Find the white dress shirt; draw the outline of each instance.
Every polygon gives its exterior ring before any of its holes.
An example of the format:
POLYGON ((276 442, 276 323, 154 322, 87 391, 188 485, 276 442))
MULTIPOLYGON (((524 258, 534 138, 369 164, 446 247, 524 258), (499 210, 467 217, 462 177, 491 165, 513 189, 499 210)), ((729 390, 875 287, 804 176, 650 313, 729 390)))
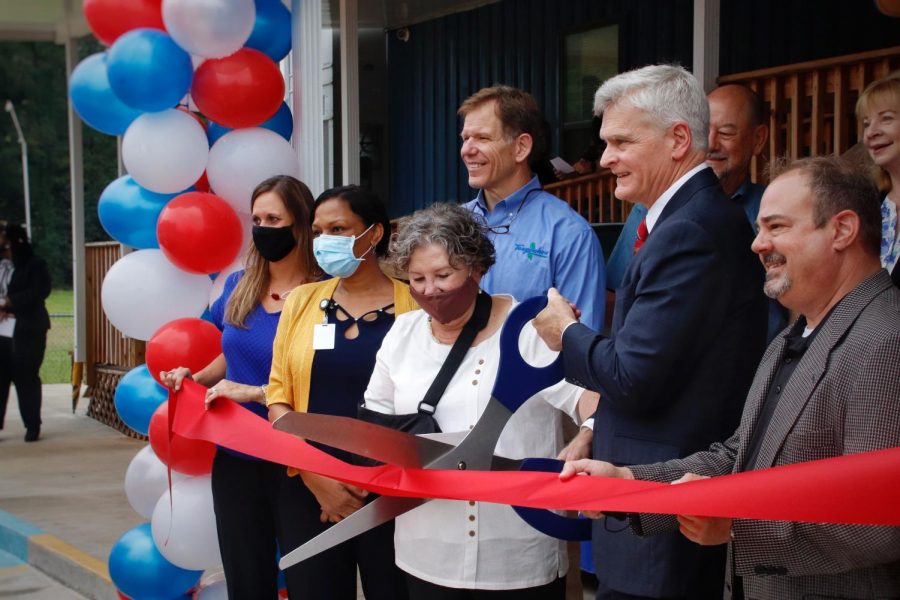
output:
MULTIPOLYGON (((396 519, 395 548, 397 566, 416 577, 444 587, 492 590, 525 588, 547 584, 564 575, 568 568, 565 543, 536 531, 519 518, 509 506, 477 502, 432 500, 396 519)), ((366 407, 387 414, 413 414, 452 348, 438 342, 433 337, 428 316, 422 309, 397 316, 377 355, 376 365, 365 396, 366 407)), ((498 442, 496 452, 510 458, 555 457, 563 445, 560 409, 577 418, 577 402, 584 390, 562 381, 534 395, 513 414, 498 442)), ((466 431, 472 429, 489 401, 497 372, 500 355, 500 330, 469 350, 440 401, 434 415, 443 432, 466 431)), ((541 340, 529 321, 520 336, 520 351, 528 363, 540 367, 548 364, 557 356, 541 340)))

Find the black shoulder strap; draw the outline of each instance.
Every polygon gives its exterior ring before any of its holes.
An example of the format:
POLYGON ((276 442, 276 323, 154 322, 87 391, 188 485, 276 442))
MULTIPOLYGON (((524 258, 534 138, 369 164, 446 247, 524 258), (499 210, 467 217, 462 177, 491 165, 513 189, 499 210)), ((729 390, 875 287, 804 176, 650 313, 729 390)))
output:
POLYGON ((478 333, 487 325, 491 313, 492 301, 491 295, 481 291, 477 297, 473 314, 467 322, 451 349, 449 354, 422 401, 418 404, 418 413, 433 415, 440 400, 453 376, 458 369, 464 357, 478 333))

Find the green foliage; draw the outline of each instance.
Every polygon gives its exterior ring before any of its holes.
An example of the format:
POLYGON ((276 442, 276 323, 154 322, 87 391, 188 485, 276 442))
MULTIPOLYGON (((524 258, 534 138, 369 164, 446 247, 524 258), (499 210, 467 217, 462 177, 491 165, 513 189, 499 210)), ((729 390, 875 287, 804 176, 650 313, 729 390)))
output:
MULTIPOLYGON (((48 42, 2 42, 0 49, 0 103, 11 100, 14 104, 28 147, 33 242, 37 253, 47 261, 55 287, 71 288, 71 211, 68 145, 67 97, 64 47, 48 42)), ((97 217, 97 200, 104 187, 117 176, 116 139, 83 126, 83 149, 85 200, 85 241, 109 240, 97 217)), ((20 147, 12 121, 8 114, 2 113, 0 117, 0 219, 20 223, 25 221, 20 147)), ((79 54, 81 58, 102 50, 98 42, 91 37, 79 41, 79 54)))
POLYGON ((73 294, 71 290, 63 290, 55 289, 46 301, 47 308, 51 315, 51 328, 48 332, 45 357, 40 370, 40 375, 43 383, 67 383, 71 381, 71 354, 74 344, 73 294))

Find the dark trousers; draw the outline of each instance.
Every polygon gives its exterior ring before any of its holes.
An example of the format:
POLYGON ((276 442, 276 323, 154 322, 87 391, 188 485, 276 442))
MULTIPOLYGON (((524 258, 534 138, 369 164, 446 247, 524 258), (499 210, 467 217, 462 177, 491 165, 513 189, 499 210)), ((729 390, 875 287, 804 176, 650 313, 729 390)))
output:
POLYGON ((449 588, 428 582, 407 574, 407 582, 411 600, 552 600, 565 600, 565 576, 547 584, 540 586, 507 590, 480 590, 449 588))
MULTIPOLYGON (((289 568, 285 572, 289 598, 328 600, 356 600, 357 566, 366 600, 404 600, 407 596, 405 581, 402 572, 395 566, 393 536, 395 524, 391 521, 358 536, 289 568)), ((332 524, 320 522, 320 507, 314 496, 298 476, 284 478, 280 495, 279 542, 284 555, 327 529, 332 524)))
POLYGON ((0 337, 0 427, 3 426, 11 382, 15 384, 20 414, 24 425, 29 430, 39 429, 41 423, 41 406, 42 402, 41 381, 39 375, 40 366, 43 361, 46 347, 46 331, 22 331, 17 327, 13 338, 0 337))
POLYGON ((277 576, 276 512, 280 482, 286 467, 268 462, 241 458, 219 449, 214 459, 211 476, 213 500, 219 544, 229 598, 237 600, 273 600, 277 598, 277 576))
MULTIPOLYGON (((607 588, 601 583, 599 583, 595 599, 598 600, 660 600, 660 599, 630 594, 613 590, 607 588)), ((673 597, 662 599, 665 600, 692 600, 692 597, 673 597)), ((721 598, 721 594, 719 594, 718 598, 721 598)), ((703 598, 705 596, 699 596, 699 598, 703 598)))

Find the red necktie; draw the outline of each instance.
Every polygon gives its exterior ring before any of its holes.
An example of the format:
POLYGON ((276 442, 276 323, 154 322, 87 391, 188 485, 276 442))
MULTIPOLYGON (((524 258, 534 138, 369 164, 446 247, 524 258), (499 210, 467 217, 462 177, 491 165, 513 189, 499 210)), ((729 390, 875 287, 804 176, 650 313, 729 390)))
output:
POLYGON ((637 237, 635 240, 633 250, 634 254, 636 254, 645 242, 648 236, 648 231, 646 223, 646 218, 640 222, 637 231, 637 237))

